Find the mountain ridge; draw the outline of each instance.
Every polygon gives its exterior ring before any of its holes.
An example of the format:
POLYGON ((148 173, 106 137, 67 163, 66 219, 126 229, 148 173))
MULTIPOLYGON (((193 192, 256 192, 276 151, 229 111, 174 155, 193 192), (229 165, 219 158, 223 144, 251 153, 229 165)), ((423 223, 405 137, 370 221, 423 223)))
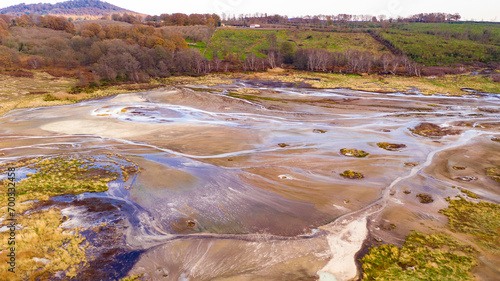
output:
POLYGON ((87 16, 94 17, 108 15, 115 13, 121 14, 125 13, 136 14, 140 14, 100 0, 68 0, 70 1, 61 2, 54 4, 47 3, 29 4, 22 3, 20 4, 7 7, 0 9, 0 14, 3 14, 15 16, 19 16, 27 14, 69 16, 67 15, 78 16, 87 16))

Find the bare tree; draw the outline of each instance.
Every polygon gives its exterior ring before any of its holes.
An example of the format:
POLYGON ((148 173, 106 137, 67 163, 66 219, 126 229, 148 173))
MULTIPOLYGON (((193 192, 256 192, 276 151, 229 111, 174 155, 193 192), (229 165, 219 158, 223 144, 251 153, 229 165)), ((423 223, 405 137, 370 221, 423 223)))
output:
POLYGON ((42 67, 42 62, 39 57, 33 56, 27 60, 28 65, 33 69, 37 69, 41 67, 42 67))
POLYGON ((398 68, 400 64, 401 58, 399 57, 394 57, 392 61, 390 62, 391 68, 391 72, 392 74, 396 74, 398 68))
POLYGON ((213 62, 214 68, 217 73, 220 69, 222 61, 217 57, 215 57, 212 62, 213 62))
POLYGON ((269 52, 268 53, 266 58, 269 66, 271 69, 275 68, 278 64, 278 57, 279 53, 277 50, 271 49, 267 51, 269 52))
POLYGON ((388 53, 384 53, 381 57, 382 67, 383 65, 383 71, 384 73, 388 73, 389 71, 389 67, 392 60, 394 59, 392 55, 388 53))
POLYGON ((258 57, 253 53, 251 53, 245 58, 244 65, 245 68, 251 71, 254 71, 258 70, 258 57))

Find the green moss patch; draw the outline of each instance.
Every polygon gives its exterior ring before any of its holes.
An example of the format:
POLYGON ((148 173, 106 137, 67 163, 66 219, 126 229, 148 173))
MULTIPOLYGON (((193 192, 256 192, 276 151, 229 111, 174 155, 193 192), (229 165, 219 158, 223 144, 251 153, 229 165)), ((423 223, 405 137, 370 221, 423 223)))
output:
POLYGON ((480 198, 480 196, 466 189, 459 187, 458 187, 461 192, 471 198, 478 199, 480 198))
POLYGON ((492 179, 498 182, 500 182, 500 168, 491 167, 486 169, 486 175, 490 177, 492 179))
POLYGON ((449 221, 449 228, 453 231, 472 235, 476 238, 475 241, 479 246, 488 251, 496 254, 500 254, 500 205, 483 201, 476 203, 468 201, 461 197, 459 199, 453 200, 447 199, 450 204, 448 208, 439 211, 448 217, 449 221))
MULTIPOLYGON (((52 196, 68 194, 80 194, 86 192, 102 192, 107 190, 109 182, 120 178, 126 182, 130 175, 138 172, 137 165, 131 161, 121 156, 111 154, 105 156, 87 157, 63 156, 44 158, 32 158, 19 161, 15 163, 9 163, 3 164, 0 168, 15 167, 19 170, 22 169, 28 169, 33 172, 27 174, 27 177, 16 183, 17 201, 21 202, 34 199, 41 200, 46 200, 52 196)), ((7 197, 3 196, 7 192, 7 188, 1 188, 9 183, 5 181, 0 181, 0 202, 5 201, 7 197)))
POLYGON ((365 157, 369 155, 370 154, 362 150, 352 149, 348 149, 344 148, 340 150, 340 153, 345 156, 352 157, 356 157, 361 158, 365 157))
POLYGON ((441 233, 429 235, 423 234, 419 232, 415 232, 407 236, 405 243, 401 249, 393 245, 383 245, 378 247, 372 248, 367 256, 362 258, 363 280, 474 280, 470 272, 476 264, 475 251, 471 246, 460 242, 448 235, 441 233))
POLYGON ((396 151, 403 148, 406 148, 406 145, 404 144, 395 144, 384 142, 379 142, 381 143, 377 143, 377 146, 386 150, 391 151, 396 151))
POLYGON ((360 179, 364 178, 364 177, 361 173, 352 171, 350 170, 346 170, 339 175, 345 178, 352 179, 360 179))

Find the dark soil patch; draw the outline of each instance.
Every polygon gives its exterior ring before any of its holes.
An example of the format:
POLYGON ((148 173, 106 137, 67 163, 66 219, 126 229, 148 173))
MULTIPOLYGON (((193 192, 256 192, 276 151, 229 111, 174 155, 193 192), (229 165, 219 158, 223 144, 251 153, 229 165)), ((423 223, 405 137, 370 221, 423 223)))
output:
POLYGON ((449 135, 455 135, 460 134, 461 131, 456 129, 450 128, 443 128, 435 124, 425 122, 418 125, 413 129, 408 129, 413 133, 421 136, 428 137, 439 137, 449 135))
POLYGON ((419 198, 420 203, 424 204, 428 204, 433 202, 434 200, 430 194, 421 193, 415 196, 419 198))

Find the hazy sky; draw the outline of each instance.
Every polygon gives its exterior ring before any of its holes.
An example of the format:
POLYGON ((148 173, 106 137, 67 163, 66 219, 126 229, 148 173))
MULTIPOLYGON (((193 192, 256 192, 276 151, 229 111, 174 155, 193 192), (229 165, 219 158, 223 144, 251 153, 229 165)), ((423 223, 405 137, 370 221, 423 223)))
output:
MULTIPOLYGON (((356 14, 384 15, 395 17, 399 15, 406 16, 421 12, 433 12, 460 13, 463 19, 488 20, 500 21, 500 0, 457 0, 453 1, 425 0, 304 0, 298 1, 288 0, 254 0, 250 1, 238 0, 114 0, 107 0, 106 2, 134 11, 145 14, 156 15, 163 13, 171 13, 180 12, 188 14, 193 13, 243 14, 252 13, 285 14, 291 16, 322 14, 326 15, 343 13, 356 14)), ((52 3, 63 2, 59 0, 1 0, 0 8, 21 3, 52 3)))

